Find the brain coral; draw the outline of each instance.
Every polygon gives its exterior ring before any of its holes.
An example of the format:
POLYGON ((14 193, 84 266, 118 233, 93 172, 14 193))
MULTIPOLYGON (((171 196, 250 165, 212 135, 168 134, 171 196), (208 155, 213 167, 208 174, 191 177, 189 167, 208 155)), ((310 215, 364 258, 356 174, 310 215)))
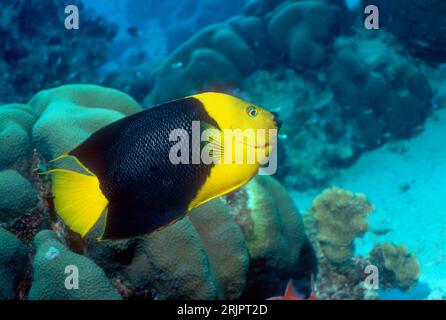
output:
POLYGON ((32 109, 30 106, 22 104, 12 104, 0 106, 0 170, 12 168, 20 170, 23 172, 28 168, 32 152, 30 131, 34 121, 34 114, 32 109))
POLYGON ((38 200, 36 192, 28 180, 27 180, 15 170, 5 170, 0 172, 0 223, 7 223, 12 221, 16 218, 20 216, 28 210, 31 209, 37 205, 38 200))
POLYGON ((416 283, 419 275, 420 269, 419 263, 415 256, 408 252, 407 248, 403 245, 398 246, 388 242, 375 246, 370 253, 370 259, 371 263, 377 266, 380 272, 380 283, 385 287, 397 287, 407 291, 416 283))
POLYGON ((22 279, 29 263, 27 249, 25 245, 16 237, 11 233, 0 227, 0 244, 1 242, 0 251, 0 300, 5 299, 14 299, 18 298, 18 292, 17 287, 19 283, 20 279, 22 279))
POLYGON ((315 198, 309 212, 314 218, 317 224, 317 238, 323 254, 329 261, 335 264, 343 264, 350 261, 353 256, 354 250, 354 239, 358 237, 362 237, 368 229, 368 223, 363 219, 373 210, 373 206, 363 194, 354 194, 339 188, 332 188, 326 190, 321 194, 315 198))
MULTIPOLYGON (((189 216, 161 230, 146 236, 130 240, 99 243, 94 242, 95 233, 87 243, 87 252, 107 273, 130 282, 132 286, 143 290, 156 299, 236 299, 242 297, 267 297, 280 293, 288 279, 301 277, 302 269, 298 269, 302 261, 301 248, 306 239, 301 218, 291 200, 282 186, 271 177, 258 177, 240 190, 226 197, 218 198, 193 210, 189 216)), ((305 265, 306 271, 311 271, 314 266, 305 265)))
POLYGON ((30 100, 29 105, 34 108, 38 118, 32 130, 33 143, 39 152, 49 161, 57 156, 74 148, 92 133, 100 128, 125 116, 141 110, 141 108, 133 98, 117 90, 93 85, 67 85, 53 89, 41 91, 30 100))
POLYGON ((36 252, 34 260, 34 272, 32 285, 29 294, 29 299, 34 300, 47 300, 52 299, 63 300, 68 299, 72 300, 76 299, 87 300, 114 300, 121 299, 121 296, 111 284, 104 272, 93 262, 85 257, 74 253, 69 250, 60 242, 52 231, 46 230, 37 234, 35 240, 36 252), (66 289, 65 282, 69 274, 66 273, 66 266, 74 266, 78 268, 79 274, 79 285, 78 289, 66 289))

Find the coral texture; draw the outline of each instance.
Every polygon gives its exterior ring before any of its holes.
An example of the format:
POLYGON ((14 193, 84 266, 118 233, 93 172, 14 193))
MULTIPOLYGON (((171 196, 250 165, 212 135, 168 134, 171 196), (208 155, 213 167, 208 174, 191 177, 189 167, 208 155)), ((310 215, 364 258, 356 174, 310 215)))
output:
POLYGON ((363 194, 354 194, 348 191, 338 188, 332 188, 326 190, 314 200, 309 213, 314 216, 317 223, 317 238, 324 256, 330 261, 335 264, 342 264, 351 261, 354 253, 354 239, 358 237, 362 237, 368 229, 368 223, 363 219, 373 210, 373 206, 363 194))
POLYGON ((29 181, 26 179, 15 170, 5 170, 0 172, 0 223, 9 223, 29 210, 36 206, 38 201, 37 194, 29 181))
POLYGON ((20 281, 24 276, 29 264, 27 248, 19 239, 9 232, 0 227, 0 244, 1 242, 0 251, 0 300, 7 299, 17 299, 19 296, 18 286, 20 281))
POLYGON ((280 52, 286 51, 291 66, 297 69, 316 68, 320 67, 329 60, 331 46, 339 30, 339 19, 337 13, 337 7, 328 5, 317 1, 300 1, 286 5, 282 5, 274 12, 272 17, 268 24, 268 30, 271 40, 272 45, 280 52))
POLYGON ((415 256, 410 253, 404 245, 395 245, 389 242, 376 245, 375 246, 370 253, 370 259, 371 263, 377 266, 380 271, 380 283, 384 288, 396 287, 406 291, 410 289, 417 281, 419 275, 420 269, 419 263, 415 256))
POLYGON ((52 231, 46 230, 36 235, 35 243, 36 249, 36 253, 33 266, 34 272, 32 285, 29 294, 29 299, 34 300, 54 300, 52 299, 63 300, 67 299, 74 300, 82 300, 86 299, 97 300, 113 300, 122 299, 117 290, 113 287, 110 281, 105 274, 95 263, 83 256, 73 253, 60 242, 52 231), (66 272, 66 266, 74 266, 78 268, 79 274, 79 284, 78 289, 67 289, 65 285, 67 277, 70 276, 66 272))
POLYGON ((116 90, 93 85, 67 85, 53 89, 41 91, 30 100, 29 105, 33 107, 38 118, 32 129, 33 144, 46 160, 50 160, 57 156, 74 148, 98 129, 125 116, 141 110, 137 102, 128 95, 116 90))

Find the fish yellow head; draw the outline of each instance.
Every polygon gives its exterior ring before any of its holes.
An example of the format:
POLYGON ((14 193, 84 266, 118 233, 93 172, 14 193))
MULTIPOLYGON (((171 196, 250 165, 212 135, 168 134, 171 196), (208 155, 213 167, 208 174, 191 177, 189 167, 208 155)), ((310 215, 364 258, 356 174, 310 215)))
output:
POLYGON ((270 112, 263 108, 227 94, 210 92, 192 96, 200 101, 208 114, 218 126, 219 137, 212 136, 210 145, 220 149, 214 152, 220 157, 220 161, 212 168, 210 176, 191 205, 192 208, 211 199, 233 191, 244 185, 258 173, 260 167, 271 161, 271 152, 276 143, 278 131, 281 125, 278 114, 270 112))
POLYGON ((276 141, 277 133, 282 123, 277 113, 271 112, 259 106, 227 94, 211 92, 207 92, 193 96, 197 99, 201 101, 210 117, 213 118, 222 132, 225 143, 226 151, 229 143, 231 144, 234 151, 244 149, 245 159, 247 159, 246 155, 254 156, 258 161, 262 162, 269 154, 270 149, 275 145, 276 141))

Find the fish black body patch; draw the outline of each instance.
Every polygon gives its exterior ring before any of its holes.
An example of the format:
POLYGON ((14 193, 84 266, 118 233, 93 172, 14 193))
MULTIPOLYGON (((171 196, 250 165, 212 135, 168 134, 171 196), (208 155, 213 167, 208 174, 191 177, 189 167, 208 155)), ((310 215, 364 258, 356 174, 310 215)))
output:
MULTIPOLYGON (((102 239, 116 239, 145 234, 176 220, 186 214, 187 208, 209 176, 212 165, 201 164, 172 164, 169 158, 170 149, 178 142, 168 140, 170 133, 176 129, 184 129, 192 138, 192 121, 200 121, 218 127, 215 121, 209 116, 201 102, 192 97, 163 104, 122 119, 99 130, 68 154, 76 157, 82 164, 98 177, 100 189, 109 202, 105 230, 102 239)), ((190 140, 189 147, 189 155, 192 155, 192 144, 190 140)))

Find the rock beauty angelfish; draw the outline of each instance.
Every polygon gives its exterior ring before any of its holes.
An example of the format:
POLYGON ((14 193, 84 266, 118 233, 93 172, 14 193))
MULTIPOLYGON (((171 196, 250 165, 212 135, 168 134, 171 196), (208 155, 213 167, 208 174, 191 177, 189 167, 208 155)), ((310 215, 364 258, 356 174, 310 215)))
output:
MULTIPOLYGON (((59 168, 50 169, 55 210, 69 228, 83 237, 93 228, 106 208, 105 227, 99 240, 108 239, 120 239, 146 234, 174 222, 183 217, 194 208, 212 199, 240 188, 256 175, 260 167, 260 158, 266 158, 275 142, 267 136, 271 129, 277 131, 281 123, 276 113, 271 113, 259 107, 227 94, 207 92, 162 104, 119 120, 98 130, 73 150, 54 159, 52 163, 71 156, 86 173, 59 168), (207 143, 213 144, 213 156, 222 155, 226 150, 242 148, 244 155, 253 154, 259 157, 255 162, 215 161, 215 163, 172 163, 170 156, 181 135, 175 136, 178 140, 172 139, 171 134, 178 129, 185 134, 192 136, 194 123, 199 123, 200 134, 211 127, 214 137, 210 134, 207 143), (254 145, 247 143, 245 139, 232 139, 229 146, 217 138, 214 133, 221 134, 227 129, 252 130, 265 133, 266 139, 256 138, 254 145)), ((181 147, 186 146, 186 151, 193 152, 192 143, 184 144, 185 138, 181 147)))

